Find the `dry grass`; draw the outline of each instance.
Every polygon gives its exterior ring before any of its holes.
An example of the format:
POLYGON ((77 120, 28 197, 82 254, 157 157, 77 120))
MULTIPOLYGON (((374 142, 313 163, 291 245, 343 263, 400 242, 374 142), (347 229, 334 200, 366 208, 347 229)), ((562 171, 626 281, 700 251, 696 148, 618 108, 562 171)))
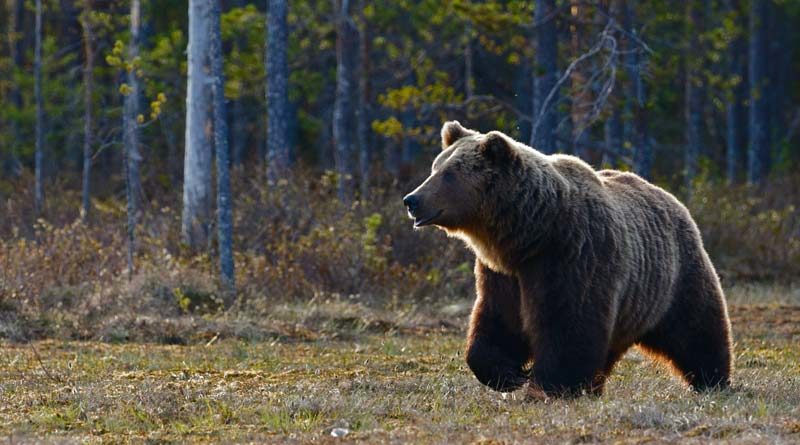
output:
POLYGON ((130 283, 125 275, 124 208, 114 196, 98 197, 90 223, 76 221, 77 195, 68 188, 58 201, 49 202, 42 221, 33 224, 30 190, 16 183, 17 193, 0 196, 0 435, 15 443, 131 442, 136 443, 232 442, 493 443, 616 443, 671 442, 800 443, 800 290, 795 283, 800 269, 800 210, 795 205, 800 176, 761 190, 704 185, 689 204, 728 289, 737 353, 734 389, 717 394, 695 395, 663 367, 634 352, 627 355, 610 380, 606 397, 539 404, 524 403, 515 395, 504 397, 480 386, 465 366, 461 350, 473 285, 471 255, 459 244, 434 231, 411 231, 398 197, 409 188, 390 181, 367 202, 344 207, 335 199, 334 177, 304 174, 291 183, 268 187, 241 174, 237 181, 235 235, 238 301, 231 310, 219 312, 213 248, 194 255, 179 243, 179 194, 167 191, 148 204, 138 231, 137 272, 130 283), (334 427, 349 431, 343 439, 330 436, 334 427))
POLYGON ((463 363, 464 301, 423 310, 407 307, 380 311, 347 300, 276 306, 266 324, 272 324, 274 336, 253 342, 233 338, 196 342, 190 346, 57 341, 49 340, 25 344, 5 343, 0 348, 0 433, 17 442, 141 442, 374 443, 676 443, 796 443, 800 441, 800 303, 796 289, 778 302, 759 299, 752 305, 735 289, 728 292, 737 304, 731 307, 737 349, 735 384, 730 391, 701 395, 692 393, 664 367, 633 351, 626 356, 609 381, 606 397, 544 403, 523 403, 517 393, 504 397, 480 386, 463 363), (349 432, 343 439, 330 436, 333 428, 344 428, 349 432))

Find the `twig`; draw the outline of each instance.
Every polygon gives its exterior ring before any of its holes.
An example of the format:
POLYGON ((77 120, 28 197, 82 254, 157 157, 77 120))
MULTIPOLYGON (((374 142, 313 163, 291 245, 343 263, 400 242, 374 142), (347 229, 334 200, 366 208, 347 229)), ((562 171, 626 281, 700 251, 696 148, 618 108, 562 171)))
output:
POLYGON ((551 90, 543 103, 535 120, 532 132, 531 140, 535 140, 537 132, 543 117, 549 108, 556 93, 575 70, 579 64, 595 55, 602 50, 609 39, 616 42, 609 34, 610 28, 612 30, 613 18, 606 26, 602 33, 600 38, 596 44, 588 51, 577 58, 570 64, 551 90))
POLYGON ((65 383, 62 379, 54 377, 49 371, 45 365, 33 343, 29 343, 31 349, 41 368, 45 374, 48 378, 56 383, 65 383))
POLYGON ((523 112, 511 104, 501 100, 496 97, 489 95, 475 95, 459 103, 450 103, 427 105, 421 110, 421 120, 425 120, 432 112, 440 110, 451 111, 463 110, 473 104, 487 103, 502 108, 506 109, 517 115, 520 120, 530 122, 533 120, 531 116, 523 112))

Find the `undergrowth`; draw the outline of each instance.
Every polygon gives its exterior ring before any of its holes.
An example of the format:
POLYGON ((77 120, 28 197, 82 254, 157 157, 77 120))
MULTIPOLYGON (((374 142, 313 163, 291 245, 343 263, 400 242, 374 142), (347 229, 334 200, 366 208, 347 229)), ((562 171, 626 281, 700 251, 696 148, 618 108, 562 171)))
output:
MULTIPOLYGON (((371 190, 369 199, 343 203, 337 199, 335 175, 297 172, 291 180, 269 185, 242 170, 234 174, 234 246, 236 267, 237 301, 233 309, 222 315, 216 272, 216 258, 214 242, 199 252, 191 252, 180 241, 180 187, 164 188, 146 201, 136 232, 135 274, 129 278, 126 272, 125 209, 120 191, 110 188, 96 197, 88 221, 79 219, 79 194, 73 184, 57 183, 47 186, 53 192, 41 217, 34 221, 29 176, 0 187, 0 274, 0 336, 19 340, 48 337, 88 339, 185 342, 209 332, 227 331, 230 336, 254 332, 247 322, 222 329, 220 319, 256 320, 274 312, 275 305, 312 301, 349 301, 372 307, 414 307, 424 310, 473 297, 472 256, 461 244, 434 230, 413 231, 400 199, 413 185, 386 180, 371 190)), ((710 182, 698 183, 688 204, 702 231, 705 243, 727 287, 742 282, 765 281, 791 283, 800 273, 800 175, 776 180, 765 187, 727 186, 710 182)))

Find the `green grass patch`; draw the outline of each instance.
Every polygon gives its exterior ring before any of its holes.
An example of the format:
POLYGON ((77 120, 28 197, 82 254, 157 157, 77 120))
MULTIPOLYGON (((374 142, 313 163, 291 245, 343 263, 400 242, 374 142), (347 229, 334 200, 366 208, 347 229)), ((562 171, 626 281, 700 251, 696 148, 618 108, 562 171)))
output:
POLYGON ((0 383, 0 435, 17 438, 135 443, 146 442, 308 442, 354 440, 369 443, 398 442, 505 443, 526 441, 585 443, 706 441, 759 442, 800 442, 800 358, 798 306, 777 305, 734 305, 731 310, 737 350, 735 382, 731 391, 699 395, 691 392, 668 369, 635 350, 626 355, 609 380, 605 397, 529 404, 518 394, 500 395, 479 385, 463 362, 463 334, 449 331, 387 332, 341 326, 349 333, 347 337, 320 336, 315 340, 275 339, 268 341, 248 341, 232 338, 186 346, 149 344, 45 341, 26 344, 7 343, 0 346, 3 379, 0 383), (335 428, 348 432, 342 439, 330 436, 335 428))

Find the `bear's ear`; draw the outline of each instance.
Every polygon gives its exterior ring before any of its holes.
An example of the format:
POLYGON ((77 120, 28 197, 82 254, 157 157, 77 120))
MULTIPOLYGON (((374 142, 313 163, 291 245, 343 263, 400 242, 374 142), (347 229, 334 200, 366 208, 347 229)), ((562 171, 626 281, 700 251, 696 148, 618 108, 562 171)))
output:
POLYGON ((444 150, 458 140, 466 136, 478 134, 476 131, 470 130, 463 127, 459 122, 454 120, 446 122, 441 129, 442 147, 444 150))
POLYGON ((498 131, 491 131, 485 135, 485 139, 479 144, 479 151, 491 162, 507 162, 513 157, 513 149, 511 145, 511 142, 507 136, 498 131))

